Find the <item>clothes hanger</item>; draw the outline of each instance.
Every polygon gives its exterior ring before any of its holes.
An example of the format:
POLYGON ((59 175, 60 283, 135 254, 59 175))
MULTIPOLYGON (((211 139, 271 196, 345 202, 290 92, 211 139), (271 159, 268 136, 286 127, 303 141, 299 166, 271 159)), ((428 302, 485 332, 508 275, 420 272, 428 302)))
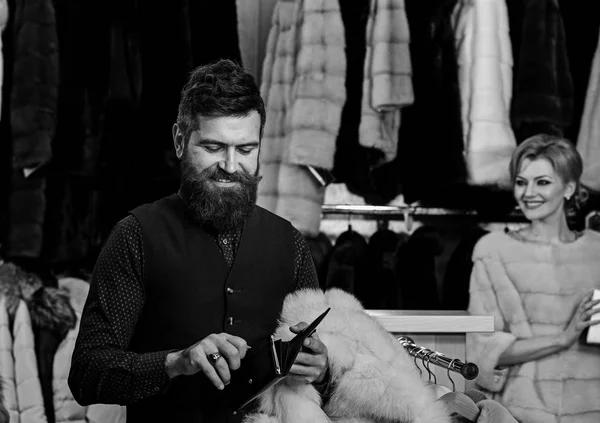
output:
POLYGON ((443 385, 437 383, 437 378, 434 371, 430 370, 430 362, 438 353, 434 351, 430 351, 427 355, 426 361, 424 365, 429 373, 429 385, 428 387, 433 394, 435 399, 439 399, 444 395, 450 392, 450 389, 443 385))
POLYGON ((437 379, 434 373, 430 370, 429 363, 431 359, 431 355, 436 353, 432 351, 431 351, 426 354, 425 360, 424 358, 423 363, 423 364, 427 371, 429 375, 429 382, 432 382, 432 377, 433 379, 433 384, 437 384, 437 379))
POLYGON ((454 359, 448 364, 447 375, 452 384, 452 392, 446 393, 437 400, 443 402, 450 415, 458 415, 470 422, 475 423, 479 416, 480 410, 473 400, 465 394, 460 392, 456 392, 455 384, 450 375, 450 370, 453 364, 458 359, 454 359))
POLYGON ((403 214, 406 231, 410 234, 412 230, 414 221, 413 222, 413 217, 410 208, 407 207, 404 211, 403 214))
POLYGON ((377 220, 377 230, 379 231, 388 230, 389 228, 389 220, 387 219, 381 219, 377 220))
POLYGON ((421 378, 422 376, 422 371, 417 362, 418 355, 419 355, 421 351, 423 351, 424 348, 420 347, 418 347, 418 349, 415 354, 414 357, 414 363, 418 370, 419 370, 420 376, 421 378))

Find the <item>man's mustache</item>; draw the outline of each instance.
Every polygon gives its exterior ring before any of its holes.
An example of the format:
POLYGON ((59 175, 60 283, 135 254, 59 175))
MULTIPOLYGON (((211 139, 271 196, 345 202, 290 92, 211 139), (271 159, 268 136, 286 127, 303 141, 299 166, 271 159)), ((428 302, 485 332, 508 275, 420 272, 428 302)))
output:
POLYGON ((258 183, 262 177, 249 174, 243 171, 237 171, 233 173, 229 173, 220 168, 217 166, 207 169, 201 173, 201 177, 208 179, 216 179, 223 180, 231 182, 238 182, 244 184, 249 184, 258 183))

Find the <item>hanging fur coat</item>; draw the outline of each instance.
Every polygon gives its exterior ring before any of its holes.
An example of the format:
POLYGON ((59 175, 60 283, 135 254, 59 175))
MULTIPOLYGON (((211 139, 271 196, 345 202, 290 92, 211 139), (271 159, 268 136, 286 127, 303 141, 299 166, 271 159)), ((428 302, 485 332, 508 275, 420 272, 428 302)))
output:
POLYGON ((577 148, 583 159, 584 167, 582 178, 582 184, 588 188, 596 191, 600 191, 600 40, 599 38, 596 52, 593 60, 585 102, 585 106, 581 122, 581 126, 577 143, 577 148))
POLYGON ((330 170, 333 166, 336 138, 340 128, 341 114, 346 97, 345 83, 346 63, 344 52, 344 28, 337 0, 299 0, 295 1, 279 1, 275 7, 262 70, 261 92, 269 118, 266 123, 261 147, 260 162, 263 179, 258 188, 257 204, 287 219, 304 235, 315 237, 319 232, 322 205, 325 191, 315 180, 304 166, 311 166, 330 170))
POLYGON ((467 166, 469 183, 476 186, 487 185, 505 187, 510 186, 508 166, 512 153, 516 146, 516 140, 510 124, 509 116, 512 93, 513 69, 513 54, 510 42, 508 15, 506 1, 485 0, 462 0, 457 3, 453 13, 453 22, 458 59, 459 84, 462 102, 462 117, 464 136, 464 150, 467 166))
POLYGON ((260 396, 258 412, 246 417, 244 423, 328 423, 332 421, 339 423, 397 422, 416 423, 448 423, 450 419, 442 404, 437 402, 420 377, 417 369, 400 343, 373 318, 366 313, 355 297, 339 289, 331 289, 324 293, 319 290, 303 290, 290 294, 285 300, 276 336, 289 341, 294 335, 288 328, 300 321, 310 322, 330 306, 331 310, 318 327, 317 334, 328 350, 329 367, 331 376, 329 400, 323 406, 321 396, 312 385, 288 385, 287 378, 260 396))
MULTIPOLYGON (((5 28, 7 24, 8 20, 8 0, 0 0, 0 35, 1 35, 5 28)), ((2 100, 2 87, 4 79, 3 71, 4 69, 4 65, 2 51, 2 37, 0 36, 0 110, 1 112, 2 100)))

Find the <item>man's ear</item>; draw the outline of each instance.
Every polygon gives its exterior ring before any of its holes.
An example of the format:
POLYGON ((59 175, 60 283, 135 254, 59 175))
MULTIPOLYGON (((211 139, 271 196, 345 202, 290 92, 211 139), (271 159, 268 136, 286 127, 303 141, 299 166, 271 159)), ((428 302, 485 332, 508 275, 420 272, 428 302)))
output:
POLYGON ((174 124, 172 128, 172 134, 174 146, 177 158, 180 159, 182 158, 185 146, 184 137, 182 132, 178 126, 177 124, 174 124))

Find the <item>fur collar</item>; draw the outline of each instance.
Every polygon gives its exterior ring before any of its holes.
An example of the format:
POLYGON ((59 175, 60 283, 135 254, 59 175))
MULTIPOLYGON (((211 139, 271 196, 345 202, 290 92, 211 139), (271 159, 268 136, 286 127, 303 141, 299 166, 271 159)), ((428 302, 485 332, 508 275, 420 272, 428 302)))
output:
POLYGON ((427 389, 411 359, 399 342, 372 317, 368 315, 355 297, 339 289, 332 289, 324 293, 319 290, 304 290, 289 294, 284 303, 279 327, 275 335, 287 340, 294 337, 288 327, 302 321, 310 322, 330 306, 331 310, 316 330, 328 349, 331 378, 330 398, 323 407, 321 397, 312 385, 292 386, 285 380, 275 386, 260 397, 258 411, 246 417, 243 423, 327 423, 333 421, 340 423, 395 422, 412 423, 448 423, 450 419, 442 404, 436 401, 431 391, 427 389))
POLYGON ((77 317, 75 311, 70 303, 69 294, 66 290, 45 286, 37 275, 26 271, 12 263, 0 261, 0 296, 6 297, 6 305, 11 331, 18 305, 21 300, 26 303, 33 326, 37 328, 43 328, 53 331, 62 338, 71 329, 75 327, 77 317))

